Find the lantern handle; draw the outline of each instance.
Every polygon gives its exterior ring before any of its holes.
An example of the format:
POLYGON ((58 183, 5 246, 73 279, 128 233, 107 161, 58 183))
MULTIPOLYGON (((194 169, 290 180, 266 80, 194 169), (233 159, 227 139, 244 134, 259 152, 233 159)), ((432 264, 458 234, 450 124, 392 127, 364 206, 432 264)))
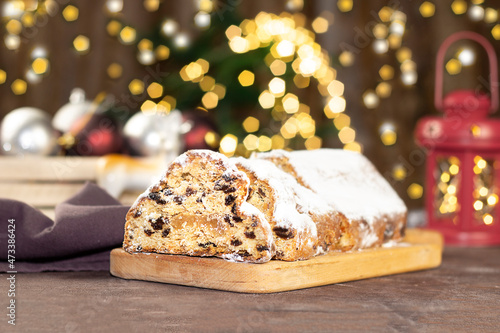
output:
POLYGON ((470 31, 462 31, 451 35, 447 38, 445 40, 440 47, 437 54, 436 65, 435 88, 435 108, 442 111, 443 77, 443 67, 445 54, 451 44, 459 40, 464 39, 472 40, 480 44, 486 51, 489 59, 490 72, 490 78, 491 104, 490 111, 493 112, 498 108, 499 101, 498 92, 498 73, 496 52, 487 39, 481 35, 470 31))

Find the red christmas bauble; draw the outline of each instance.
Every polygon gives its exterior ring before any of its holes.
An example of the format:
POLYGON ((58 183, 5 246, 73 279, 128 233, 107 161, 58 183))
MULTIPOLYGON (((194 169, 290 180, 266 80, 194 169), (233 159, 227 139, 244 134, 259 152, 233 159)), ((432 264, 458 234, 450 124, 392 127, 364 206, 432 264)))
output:
POLYGON ((75 141, 73 146, 67 150, 68 155, 91 156, 100 156, 113 153, 118 153, 121 151, 123 143, 122 129, 118 122, 107 116, 100 114, 94 114, 92 115, 86 115, 81 118, 75 123, 70 132, 75 133, 74 137, 75 141))
POLYGON ((184 121, 190 124, 191 128, 188 132, 184 134, 184 138, 185 150, 196 149, 215 149, 206 143, 205 137, 208 132, 213 132, 217 133, 216 127, 212 119, 207 115, 205 111, 199 110, 194 110, 192 111, 187 111, 183 112, 183 117, 184 121))

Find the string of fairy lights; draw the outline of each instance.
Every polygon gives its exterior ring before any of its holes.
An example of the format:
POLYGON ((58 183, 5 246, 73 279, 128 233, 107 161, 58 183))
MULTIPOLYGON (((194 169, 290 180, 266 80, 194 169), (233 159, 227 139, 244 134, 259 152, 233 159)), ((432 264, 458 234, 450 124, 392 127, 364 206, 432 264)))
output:
MULTIPOLYGON (((461 167, 461 160, 455 156, 450 156, 445 158, 441 158, 437 160, 436 188, 434 192, 435 213, 438 218, 451 220, 454 224, 458 224, 458 213, 460 210, 460 201, 458 197, 459 189, 461 184, 459 174, 461 167)), ((491 225, 494 221, 493 214, 494 209, 498 203, 499 197, 495 192, 494 173, 495 169, 493 160, 487 160, 480 156, 475 156, 473 170, 474 174, 472 183, 474 188, 472 193, 473 201, 474 221, 487 225, 491 225)))
MULTIPOLYGON (((253 134, 248 134, 243 141, 245 148, 250 151, 258 150, 263 151, 273 148, 283 148, 285 140, 293 138, 298 135, 305 139, 305 149, 315 149, 321 147, 321 139, 315 135, 315 121, 310 115, 309 106, 300 101, 296 94, 289 92, 288 83, 280 77, 290 68, 294 73, 293 84, 298 88, 305 88, 309 86, 311 78, 316 79, 318 91, 325 99, 324 113, 329 118, 334 118, 345 111, 346 103, 343 97, 344 84, 336 79, 336 70, 329 65, 331 59, 314 40, 314 34, 305 28, 294 15, 289 14, 275 15, 261 12, 254 20, 244 20, 239 26, 230 26, 226 32, 231 50, 236 53, 245 53, 257 48, 271 45, 270 53, 263 59, 274 76, 268 83, 267 89, 262 90, 258 100, 262 108, 271 110, 272 117, 282 123, 279 133, 272 137, 270 141, 262 137, 258 137, 253 134), (261 147, 261 139, 270 144, 261 147)), ((358 150, 362 149, 359 143, 355 142, 355 132, 351 129, 352 133, 348 139, 345 130, 339 133, 339 138, 344 144, 344 149, 358 150)), ((240 85, 247 86, 254 83, 254 73, 247 71, 243 71, 238 78, 240 85)), ((250 133, 257 128, 254 117, 245 119, 245 130, 250 133)), ((234 146, 235 137, 225 137, 221 141, 222 152, 232 153, 225 148, 225 140, 231 140, 230 146, 234 146)))
MULTIPOLYGON (((303 0, 288 0, 285 8, 291 12, 279 15, 260 13, 255 18, 242 21, 239 25, 231 25, 225 32, 230 50, 236 54, 249 53, 257 49, 269 47, 269 53, 262 59, 272 76, 261 89, 257 104, 281 125, 273 135, 261 133, 264 124, 252 115, 246 117, 240 124, 245 133, 243 138, 227 132, 221 137, 215 132, 206 133, 205 141, 228 156, 288 147, 290 140, 300 138, 306 150, 322 147, 322 140, 317 134, 316 120, 311 116, 310 108, 295 92, 315 84, 322 99, 324 115, 338 131, 338 137, 345 149, 362 151, 362 144, 356 140, 356 129, 352 127, 344 96, 344 84, 339 80, 328 55, 315 40, 316 35, 327 32, 334 23, 333 12, 325 11, 309 23, 301 12, 304 5, 303 0), (293 73, 293 80, 285 80, 285 74, 293 73)), ((363 92, 361 98, 366 109, 376 109, 382 100, 390 98, 393 86, 397 81, 406 86, 413 86, 418 82, 417 65, 412 56, 412 51, 404 42, 408 17, 401 9, 384 6, 377 12, 378 22, 371 29, 374 37, 371 45, 375 54, 382 56, 390 53, 395 55, 399 68, 387 62, 377 70, 381 81, 363 92)), ((67 23, 77 21, 80 14, 76 4, 67 4, 62 7, 54 0, 11 0, 2 2, 3 43, 7 49, 14 52, 20 48, 22 31, 36 27, 38 22, 60 14, 67 23)), ((140 33, 131 25, 122 22, 123 0, 106 0, 103 11, 109 18, 105 31, 121 43, 135 48, 138 62, 145 66, 169 59, 172 50, 164 44, 156 45, 148 38, 139 38, 140 33)), ((201 58, 184 65, 177 73, 185 83, 197 85, 203 94, 199 105, 209 112, 216 112, 218 104, 226 97, 226 87, 214 78, 209 60, 201 58)), ((30 85, 40 83, 50 72, 49 51, 43 46, 36 46, 32 51, 23 77, 9 78, 6 69, 0 68, 0 86, 10 81, 10 89, 14 95, 25 95, 30 85)), ((160 112, 167 113, 176 108, 177 98, 158 82, 147 84, 139 79, 132 79, 127 86, 131 95, 142 95, 145 91, 148 97, 140 107, 143 112, 160 112)), ((496 40, 500 40, 499 10, 485 5, 484 0, 453 0, 448 8, 457 16, 465 15, 473 22, 483 22, 490 28, 491 36, 496 40)), ((189 48, 193 42, 192 37, 174 18, 166 18, 161 25, 161 34, 172 41, 171 46, 180 49, 189 48)), ((198 30, 208 29, 219 2, 214 0, 197 0, 193 21, 198 30)), ((462 48, 445 64, 446 71, 451 75, 458 75, 464 67, 475 63, 475 54, 472 49, 462 48)), ((390 120, 386 120, 378 127, 380 139, 384 146, 394 146, 398 140, 398 126, 390 120)), ((81 34, 74 37, 72 47, 79 57, 91 52, 92 42, 87 35, 81 34)), ((243 69, 234 80, 244 87, 258 84, 257 72, 243 69)), ((423 18, 431 18, 437 13, 434 1, 420 1, 418 9, 423 18)), ((477 211, 486 216, 493 199, 478 188, 477 201, 483 204, 477 211)), ((357 55, 347 50, 338 54, 338 61, 342 67, 353 66, 357 55)), ((107 75, 112 79, 120 78, 125 70, 119 62, 112 62, 107 67, 107 75)), ((442 199, 442 213, 446 215, 453 206, 453 195, 446 190, 442 199)), ((406 190, 411 199, 421 198, 423 191, 421 184, 413 183, 406 190)), ((341 13, 351 12, 354 5, 353 0, 339 0, 335 3, 341 13)), ((404 166, 397 163, 392 170, 393 179, 404 180, 407 176, 404 166)), ((143 5, 146 11, 155 12, 160 8, 162 0, 144 0, 143 5)), ((441 179, 448 189, 453 190, 453 176, 450 172, 451 163, 444 172, 450 173, 450 180, 441 179)))

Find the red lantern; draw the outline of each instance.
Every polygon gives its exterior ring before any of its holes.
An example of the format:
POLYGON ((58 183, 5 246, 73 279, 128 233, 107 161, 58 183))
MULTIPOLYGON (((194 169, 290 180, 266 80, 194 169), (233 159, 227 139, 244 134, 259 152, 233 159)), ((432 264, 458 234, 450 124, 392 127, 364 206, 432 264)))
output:
POLYGON ((416 136, 418 144, 427 150, 426 193, 426 208, 429 228, 439 230, 444 236, 446 243, 451 244, 476 246, 500 244, 500 120, 488 118, 488 114, 498 108, 498 83, 497 58, 493 48, 486 38, 473 32, 460 32, 452 35, 445 40, 438 51, 436 65, 435 105, 438 110, 444 111, 444 117, 425 117, 417 123, 416 136), (485 48, 489 59, 491 100, 488 96, 473 90, 460 90, 451 92, 442 100, 443 71, 444 57, 449 45, 464 38, 475 41, 485 48))

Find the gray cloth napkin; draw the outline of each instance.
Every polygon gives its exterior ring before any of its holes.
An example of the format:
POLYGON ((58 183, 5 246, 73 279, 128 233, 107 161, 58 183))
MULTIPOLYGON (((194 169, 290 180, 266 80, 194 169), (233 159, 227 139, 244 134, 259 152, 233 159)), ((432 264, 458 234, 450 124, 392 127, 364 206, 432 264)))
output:
POLYGON ((22 202, 8 199, 0 199, 0 272, 11 271, 8 260, 9 219, 15 219, 15 271, 20 272, 103 270, 109 270, 109 253, 112 248, 121 246, 123 240, 125 217, 129 207, 122 205, 104 190, 93 183, 86 183, 78 193, 68 200, 57 205, 55 212, 55 222, 36 209, 22 202))

